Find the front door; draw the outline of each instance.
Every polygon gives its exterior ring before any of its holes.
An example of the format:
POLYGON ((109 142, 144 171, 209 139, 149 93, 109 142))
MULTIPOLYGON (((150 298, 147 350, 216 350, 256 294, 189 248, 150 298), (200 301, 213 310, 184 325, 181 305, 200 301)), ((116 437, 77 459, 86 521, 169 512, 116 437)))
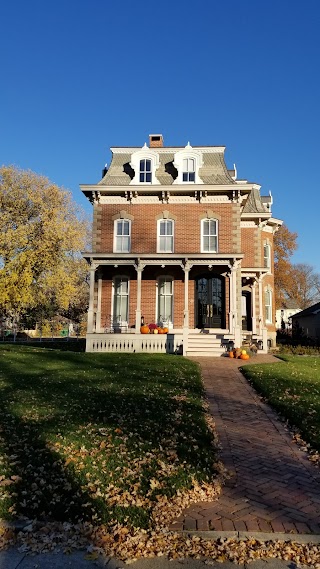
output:
POLYGON ((196 328, 225 328, 225 305, 224 282, 224 278, 219 276, 208 275, 199 277, 196 281, 196 328))

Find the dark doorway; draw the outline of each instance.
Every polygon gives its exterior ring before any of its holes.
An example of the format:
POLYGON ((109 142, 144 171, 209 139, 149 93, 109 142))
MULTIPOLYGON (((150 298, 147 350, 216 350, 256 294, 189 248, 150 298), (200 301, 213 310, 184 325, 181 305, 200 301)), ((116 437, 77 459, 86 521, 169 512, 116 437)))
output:
POLYGON ((213 275, 209 274, 196 279, 196 300, 195 304, 196 310, 196 328, 225 328, 225 283, 224 278, 218 275, 213 275))
POLYGON ((242 330, 251 331, 252 331, 252 318, 251 313, 252 315, 251 298, 251 293, 252 292, 243 290, 242 293, 242 330))

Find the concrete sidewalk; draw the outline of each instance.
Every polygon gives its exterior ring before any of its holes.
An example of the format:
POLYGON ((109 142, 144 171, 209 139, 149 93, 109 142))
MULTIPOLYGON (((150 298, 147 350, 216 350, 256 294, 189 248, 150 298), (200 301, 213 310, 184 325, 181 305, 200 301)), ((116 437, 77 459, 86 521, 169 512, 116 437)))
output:
MULTIPOLYGON (((16 550, 0 551, 0 569, 95 569, 103 567, 109 569, 121 569, 128 566, 113 558, 109 559, 87 560, 85 552, 79 552, 68 555, 61 553, 56 554, 52 553, 40 554, 32 556, 17 552, 16 550)), ((217 561, 192 559, 174 560, 170 560, 163 558, 142 559, 137 561, 132 564, 133 569, 208 569, 208 566, 215 568, 230 569, 235 569, 236 567, 250 569, 297 569, 297 564, 291 561, 283 561, 275 559, 261 560, 251 561, 253 562, 237 565, 227 561, 222 563, 217 561)))
MULTIPOLYGON (((179 530, 213 530, 221 532, 225 531, 250 535, 254 532, 262 532, 288 534, 293 538, 298 534, 320 534, 320 475, 319 471, 293 441, 288 431, 268 405, 264 404, 239 371, 239 367, 244 365, 244 361, 225 358, 191 358, 200 364, 211 411, 215 421, 219 440, 222 446, 221 459, 231 476, 217 501, 209 503, 200 503, 189 507, 170 529, 179 530)), ((285 364, 273 356, 267 355, 257 357, 247 363, 270 363, 285 364)))

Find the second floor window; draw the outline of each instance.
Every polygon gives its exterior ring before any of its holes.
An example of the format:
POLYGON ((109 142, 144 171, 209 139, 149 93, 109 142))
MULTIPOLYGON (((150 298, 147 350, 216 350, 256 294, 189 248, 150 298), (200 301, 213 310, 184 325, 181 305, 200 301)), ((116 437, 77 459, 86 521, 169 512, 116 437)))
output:
POLYGON ((115 220, 115 252, 130 252, 130 234, 131 224, 129 220, 121 219, 115 220))
POLYGON ((271 248, 269 244, 265 244, 264 247, 264 268, 266 268, 270 269, 271 267, 271 248))
POLYGON ((183 170, 182 181, 185 182, 195 182, 195 160, 192 158, 185 158, 187 159, 183 159, 183 170))
POLYGON ((204 219, 201 223, 201 229, 202 227, 201 236, 201 250, 203 253, 210 252, 217 252, 218 244, 218 222, 213 219, 204 219))
POLYGON ((140 160, 140 176, 139 180, 140 182, 151 183, 152 179, 151 160, 147 159, 142 159, 144 160, 140 160))
POLYGON ((158 252, 164 252, 173 253, 173 221, 168 219, 163 219, 158 222, 158 252))

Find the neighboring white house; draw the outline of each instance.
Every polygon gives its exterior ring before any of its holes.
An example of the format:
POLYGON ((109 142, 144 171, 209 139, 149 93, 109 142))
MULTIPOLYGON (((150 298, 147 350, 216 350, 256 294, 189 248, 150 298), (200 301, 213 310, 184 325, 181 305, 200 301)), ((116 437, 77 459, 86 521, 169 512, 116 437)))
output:
POLYGON ((301 308, 297 306, 297 301, 289 299, 287 301, 283 302, 281 308, 276 309, 276 329, 284 331, 291 331, 292 327, 292 322, 291 317, 301 311, 301 308))

